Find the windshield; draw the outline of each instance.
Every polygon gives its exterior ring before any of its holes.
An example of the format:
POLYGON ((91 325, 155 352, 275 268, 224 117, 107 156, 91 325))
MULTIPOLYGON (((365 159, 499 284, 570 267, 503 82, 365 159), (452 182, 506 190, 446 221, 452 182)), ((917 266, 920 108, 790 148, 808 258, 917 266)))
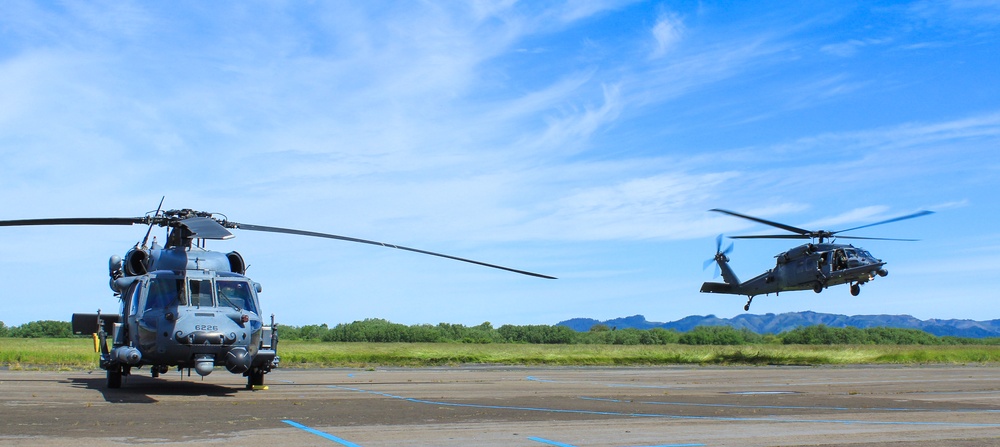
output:
POLYGON ((218 302, 220 306, 229 306, 241 310, 246 310, 257 313, 249 282, 234 280, 217 280, 217 288, 218 302))
POLYGON ((190 279, 189 284, 190 304, 193 306, 200 307, 202 306, 209 307, 213 306, 212 289, 212 284, 211 280, 204 279, 202 280, 190 279))
POLYGON ((161 309, 179 304, 183 304, 182 285, 181 279, 171 278, 154 278, 149 281, 149 287, 144 310, 157 309, 161 309))

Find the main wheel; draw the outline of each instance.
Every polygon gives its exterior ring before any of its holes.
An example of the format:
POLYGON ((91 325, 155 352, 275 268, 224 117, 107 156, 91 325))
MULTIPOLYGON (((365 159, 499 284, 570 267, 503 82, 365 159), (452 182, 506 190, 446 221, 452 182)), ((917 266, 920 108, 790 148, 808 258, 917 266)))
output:
POLYGON ((109 366, 107 370, 107 387, 110 389, 117 389, 121 387, 122 383, 122 371, 120 366, 116 365, 112 366, 109 366))
POLYGON ((256 386, 262 386, 264 382, 264 372, 259 369, 255 368, 250 370, 247 374, 247 384, 246 389, 251 390, 256 386))
POLYGON ((858 296, 860 293, 860 284, 852 284, 850 288, 851 295, 854 296, 858 296))
POLYGON ((821 293, 823 289, 822 283, 818 282, 818 281, 814 283, 813 289, 815 293, 821 293))

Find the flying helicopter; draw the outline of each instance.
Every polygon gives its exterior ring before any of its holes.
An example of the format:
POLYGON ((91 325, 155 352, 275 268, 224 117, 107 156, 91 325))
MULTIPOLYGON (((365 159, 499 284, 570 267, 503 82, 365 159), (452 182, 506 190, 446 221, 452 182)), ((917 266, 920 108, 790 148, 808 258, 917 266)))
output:
POLYGON ((185 209, 161 211, 162 201, 156 210, 141 217, 56 218, 0 220, 0 226, 95 225, 148 225, 145 237, 122 256, 114 255, 109 259, 110 288, 121 303, 118 314, 74 314, 72 320, 73 333, 93 336, 95 349, 100 355, 99 366, 107 372, 107 388, 120 388, 124 376, 130 375, 132 370, 147 366, 154 378, 174 367, 182 373, 192 369, 204 378, 218 366, 224 366, 229 372, 247 377, 247 389, 263 388, 264 375, 277 366, 280 360, 277 352, 278 334, 273 313, 268 323, 264 321, 258 294, 262 291, 261 285, 246 276, 246 262, 238 252, 217 252, 206 249, 206 240, 226 240, 235 237, 228 229, 259 231, 332 239, 380 246, 440 257, 540 278, 556 279, 550 276, 439 253, 392 244, 325 233, 233 222, 222 214, 185 209), (163 246, 150 234, 154 226, 167 228, 163 246))
POLYGON ((743 310, 748 311, 754 296, 785 291, 810 290, 820 294, 827 287, 843 284, 850 284, 850 295, 859 296, 861 285, 873 280, 877 276, 886 277, 885 262, 875 257, 865 249, 848 244, 834 244, 834 238, 899 241, 917 241, 913 239, 880 238, 855 236, 837 236, 841 233, 932 214, 932 211, 922 211, 873 223, 838 231, 808 230, 722 209, 712 209, 711 211, 746 219, 788 231, 794 234, 729 236, 733 239, 810 239, 809 243, 795 247, 777 255, 775 267, 745 282, 741 282, 729 264, 728 254, 734 249, 732 242, 726 249, 722 249, 722 234, 716 238, 716 255, 705 262, 705 269, 714 262, 721 273, 724 282, 704 282, 701 288, 701 293, 714 293, 744 295, 749 298, 743 310))

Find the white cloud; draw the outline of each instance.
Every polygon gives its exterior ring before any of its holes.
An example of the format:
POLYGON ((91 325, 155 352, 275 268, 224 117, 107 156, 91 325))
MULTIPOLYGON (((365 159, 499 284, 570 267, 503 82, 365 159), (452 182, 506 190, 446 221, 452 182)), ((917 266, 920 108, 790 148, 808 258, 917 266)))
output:
POLYGON ((682 39, 684 31, 684 25, 679 15, 668 13, 662 15, 652 29, 652 33, 655 41, 655 45, 651 55, 653 59, 662 57, 668 52, 682 39))

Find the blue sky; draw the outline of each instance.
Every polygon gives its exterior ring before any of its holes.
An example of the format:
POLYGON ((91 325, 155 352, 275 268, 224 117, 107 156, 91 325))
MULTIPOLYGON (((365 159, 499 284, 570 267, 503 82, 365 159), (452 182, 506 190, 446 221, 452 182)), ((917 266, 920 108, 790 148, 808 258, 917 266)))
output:
MULTIPOLYGON (((706 210, 724 208, 804 228, 838 230, 927 209, 936 214, 854 232, 860 236, 914 238, 920 242, 858 241, 888 264, 889 276, 870 282, 856 298, 844 287, 755 298, 751 313, 805 311, 986 320, 1000 318, 995 284, 1000 282, 1000 200, 1000 4, 980 1, 926 2, 488 2, 26 2, 10 1, 0 11, 0 219, 141 216, 166 196, 164 207, 220 212, 237 222, 302 229, 389 242, 557 276, 555 282, 368 245, 246 231, 208 248, 240 251, 250 264, 248 275, 263 285, 262 306, 284 324, 303 325, 381 318, 404 324, 551 324, 577 316, 604 319, 640 314, 655 322, 695 315, 734 316, 743 313, 743 297, 699 294, 700 283, 714 279, 702 263, 714 254, 716 234, 751 234, 772 229, 706 210)), ((107 285, 107 260, 143 239, 144 227, 0 228, 0 320, 10 326, 118 307, 107 285)), ((744 280, 774 266, 774 255, 794 245, 788 241, 737 240, 731 265, 744 280)))

